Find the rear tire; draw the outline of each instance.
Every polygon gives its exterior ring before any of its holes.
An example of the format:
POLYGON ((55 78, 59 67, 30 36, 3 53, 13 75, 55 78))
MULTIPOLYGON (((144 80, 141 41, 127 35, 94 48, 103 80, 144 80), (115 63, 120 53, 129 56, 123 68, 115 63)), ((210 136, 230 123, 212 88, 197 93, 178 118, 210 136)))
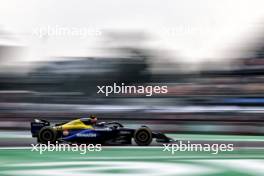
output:
POLYGON ((134 134, 134 139, 137 144, 137 145, 142 146, 148 146, 152 141, 152 132, 149 128, 145 127, 140 127, 142 128, 137 129, 134 134))
POLYGON ((55 143, 57 139, 57 133, 55 129, 51 127, 44 127, 39 131, 38 140, 41 143, 47 144, 49 140, 50 143, 55 143))

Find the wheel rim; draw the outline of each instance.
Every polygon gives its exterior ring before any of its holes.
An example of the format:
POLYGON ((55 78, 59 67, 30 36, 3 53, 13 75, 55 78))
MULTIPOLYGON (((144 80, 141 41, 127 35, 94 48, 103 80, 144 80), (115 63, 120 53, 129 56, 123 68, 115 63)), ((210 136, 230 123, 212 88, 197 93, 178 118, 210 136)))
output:
POLYGON ((141 142, 147 142, 149 139, 149 135, 146 131, 142 131, 137 134, 137 139, 141 142))
POLYGON ((51 141, 53 139, 53 135, 51 131, 47 130, 43 132, 42 135, 42 139, 45 141, 51 141))

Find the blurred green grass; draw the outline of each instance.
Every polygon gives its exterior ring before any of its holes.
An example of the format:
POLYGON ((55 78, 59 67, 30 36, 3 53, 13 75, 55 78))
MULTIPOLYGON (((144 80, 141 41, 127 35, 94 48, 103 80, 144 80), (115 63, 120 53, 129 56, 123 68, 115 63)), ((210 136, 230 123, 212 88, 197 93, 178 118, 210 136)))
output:
POLYGON ((231 152, 221 152, 216 155, 211 154, 208 152, 182 152, 178 151, 173 155, 168 152, 164 152, 162 147, 103 147, 103 150, 99 152, 88 152, 84 155, 82 155, 78 152, 45 152, 41 155, 37 152, 29 149, 0 149, 0 175, 46 175, 59 172, 60 173, 76 173, 76 175, 90 174, 93 175, 111 175, 115 174, 120 175, 141 175, 153 173, 155 175, 177 175, 177 170, 184 175, 252 175, 259 175, 264 174, 264 169, 260 170, 248 169, 251 168, 256 168, 255 163, 264 167, 264 149, 237 148, 231 152), (238 165, 235 163, 247 165, 249 168, 238 165), (170 171, 162 171, 166 168, 170 169, 170 171), (44 172, 36 172, 39 170, 44 170, 44 172), (89 171, 89 174, 84 172, 85 170, 89 171))

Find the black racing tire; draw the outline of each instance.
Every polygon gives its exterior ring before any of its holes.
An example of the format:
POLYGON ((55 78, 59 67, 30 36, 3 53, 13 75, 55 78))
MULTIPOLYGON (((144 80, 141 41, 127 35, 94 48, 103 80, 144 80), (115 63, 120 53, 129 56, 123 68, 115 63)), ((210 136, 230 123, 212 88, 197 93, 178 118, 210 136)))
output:
POLYGON ((140 127, 142 128, 137 129, 134 134, 134 139, 137 144, 137 145, 142 146, 148 146, 152 141, 152 132, 149 128, 145 127, 140 127))
POLYGON ((47 144, 49 140, 50 143, 55 143, 57 139, 57 132, 54 128, 50 127, 43 127, 39 132, 38 137, 38 141, 41 143, 47 144))

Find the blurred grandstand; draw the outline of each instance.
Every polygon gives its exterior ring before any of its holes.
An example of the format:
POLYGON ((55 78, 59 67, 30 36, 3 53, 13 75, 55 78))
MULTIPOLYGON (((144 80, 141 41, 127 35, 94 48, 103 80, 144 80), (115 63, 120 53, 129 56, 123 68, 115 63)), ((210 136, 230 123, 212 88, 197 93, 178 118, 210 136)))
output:
MULTIPOLYGON (((109 58, 105 57, 68 57, 64 60, 38 63, 38 66, 26 74, 14 74, 0 73, 0 121, 0 129, 16 129, 24 130, 29 128, 29 121, 36 117, 46 119, 55 122, 78 117, 87 116, 92 113, 98 114, 100 120, 118 120, 132 125, 143 124, 148 124, 154 129, 166 132, 195 133, 264 134, 263 126, 264 122, 263 114, 264 110, 263 106, 264 102, 263 92, 264 88, 264 47, 259 47, 250 58, 236 59, 229 69, 224 68, 212 71, 208 70, 201 70, 193 72, 170 71, 171 72, 152 71, 152 56, 144 50, 137 48, 122 48, 128 57, 109 58), (107 85, 114 82, 130 84, 155 85, 168 85, 168 93, 149 97, 143 95, 125 94, 106 97, 97 93, 97 85, 107 85)), ((177 64, 168 64, 160 62, 158 66, 169 71, 179 67, 177 64)))

